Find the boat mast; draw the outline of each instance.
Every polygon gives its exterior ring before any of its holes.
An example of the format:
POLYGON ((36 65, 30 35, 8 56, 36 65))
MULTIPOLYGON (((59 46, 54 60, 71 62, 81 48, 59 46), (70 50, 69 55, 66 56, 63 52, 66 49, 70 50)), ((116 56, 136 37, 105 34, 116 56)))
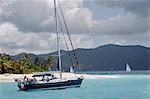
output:
POLYGON ((56 28, 57 38, 57 44, 58 56, 59 62, 58 60, 60 74, 60 78, 62 78, 62 73, 61 66, 61 62, 60 49, 60 39, 58 29, 58 20, 57 11, 56 0, 54 0, 54 3, 55 15, 56 28))

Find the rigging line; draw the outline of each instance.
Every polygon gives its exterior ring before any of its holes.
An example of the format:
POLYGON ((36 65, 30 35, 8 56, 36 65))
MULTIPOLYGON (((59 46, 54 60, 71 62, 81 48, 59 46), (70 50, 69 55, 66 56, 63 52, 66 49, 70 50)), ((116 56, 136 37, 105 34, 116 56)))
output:
MULTIPOLYGON (((64 14, 63 13, 61 5, 59 0, 58 1, 58 3, 60 8, 61 14, 63 18, 64 23, 68 36, 72 49, 74 54, 73 54, 75 58, 76 62, 76 65, 79 67, 79 63, 75 53, 73 45, 71 39, 68 28, 65 18, 64 14)), ((81 68, 79 68, 79 69, 80 69, 81 68)))
POLYGON ((58 1, 58 2, 60 9, 63 19, 66 30, 69 38, 69 40, 71 44, 72 49, 74 50, 73 46, 70 35, 69 34, 68 26, 67 25, 64 14, 63 13, 59 0, 58 1))
POLYGON ((57 12, 58 18, 58 22, 60 26, 60 28, 62 32, 65 44, 70 58, 71 65, 73 66, 73 64, 70 52, 69 53, 69 48, 67 44, 66 38, 65 37, 64 30, 63 30, 61 22, 60 17, 58 13, 58 10, 57 12))
MULTIPOLYGON (((58 19, 58 22, 60 26, 62 34, 63 34, 63 39, 64 37, 65 44, 67 48, 68 53, 70 58, 71 65, 73 66, 73 64, 71 56, 68 45, 67 44, 66 38, 65 37, 64 30, 63 30, 61 22, 60 17, 58 13, 58 10, 57 13, 58 17, 57 15, 58 19)), ((76 73, 74 71, 75 77, 77 77, 76 73)))

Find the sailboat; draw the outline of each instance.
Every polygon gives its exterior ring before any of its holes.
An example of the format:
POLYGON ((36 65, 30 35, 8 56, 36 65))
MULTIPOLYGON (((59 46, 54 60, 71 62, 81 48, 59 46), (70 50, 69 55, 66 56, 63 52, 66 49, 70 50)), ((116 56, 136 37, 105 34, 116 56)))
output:
POLYGON ((126 67, 126 71, 129 72, 131 71, 131 68, 127 62, 126 67))
MULTIPOLYGON (((70 87, 80 87, 82 82, 84 78, 81 76, 82 77, 77 77, 73 79, 68 78, 64 78, 62 75, 62 68, 61 61, 60 44, 60 37, 59 37, 60 35, 58 31, 58 22, 59 22, 57 10, 56 0, 54 0, 55 17, 56 25, 57 41, 58 58, 58 63, 57 67, 59 68, 58 74, 59 72, 59 77, 57 77, 54 75, 55 73, 51 71, 47 72, 39 72, 33 73, 33 74, 32 78, 28 78, 25 76, 24 78, 20 79, 15 79, 15 81, 16 81, 19 88, 20 89, 24 91, 31 89, 47 88, 50 89, 62 89, 70 87)), ((72 47, 72 42, 71 45, 72 47)), ((73 68, 72 71, 73 73, 73 68)), ((59 3, 59 0, 58 1, 59 3)), ((68 30, 67 31, 68 33, 68 30)), ((70 40, 70 37, 69 38, 70 40)), ((75 56, 75 53, 74 54, 75 56)))
POLYGON ((70 73, 74 73, 74 69, 71 65, 70 69, 70 73))

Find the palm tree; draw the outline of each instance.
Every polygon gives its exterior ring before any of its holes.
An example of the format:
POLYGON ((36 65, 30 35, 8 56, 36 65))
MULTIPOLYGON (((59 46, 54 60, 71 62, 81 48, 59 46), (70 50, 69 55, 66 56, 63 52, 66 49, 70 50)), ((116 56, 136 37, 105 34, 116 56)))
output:
POLYGON ((4 53, 5 54, 0 54, 0 73, 3 73, 1 74, 8 72, 8 69, 12 67, 11 62, 12 64, 12 61, 11 56, 4 53))
POLYGON ((23 73, 25 68, 27 68, 29 64, 29 58, 26 53, 22 58, 23 59, 19 60, 20 68, 20 73, 23 73))
POLYGON ((47 56, 43 63, 43 64, 44 67, 42 67, 46 70, 48 70, 51 65, 52 65, 53 61, 52 57, 51 56, 47 56))
POLYGON ((37 57, 34 59, 34 63, 36 66, 40 66, 40 64, 39 57, 37 57))

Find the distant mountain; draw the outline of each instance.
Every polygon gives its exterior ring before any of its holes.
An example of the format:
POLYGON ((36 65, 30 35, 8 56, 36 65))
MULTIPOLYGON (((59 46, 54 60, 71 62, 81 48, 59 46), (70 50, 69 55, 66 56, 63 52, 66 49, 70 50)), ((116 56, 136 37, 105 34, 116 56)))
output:
MULTIPOLYGON (((95 71, 93 70, 100 71, 110 71, 125 70, 126 63, 128 63, 130 66, 132 70, 150 70, 150 48, 137 45, 133 46, 123 46, 117 45, 110 44, 102 46, 92 49, 75 49, 76 55, 79 61, 80 69, 83 71, 95 71)), ((63 50, 61 51, 62 57, 62 62, 63 70, 68 71, 71 64, 68 52, 63 50)), ((35 57, 39 57, 39 59, 42 63, 46 56, 52 55, 56 63, 57 61, 56 52, 52 52, 54 53, 36 55, 34 54, 28 54, 28 55, 30 58, 30 63, 32 63, 33 62, 35 57)), ((23 53, 13 56, 14 59, 18 59, 22 57, 25 53, 23 53)), ((74 64, 75 60, 73 57, 73 53, 74 52, 70 51, 72 63, 73 62, 74 64)), ((55 63, 54 65, 52 68, 52 69, 56 69, 55 63)))

